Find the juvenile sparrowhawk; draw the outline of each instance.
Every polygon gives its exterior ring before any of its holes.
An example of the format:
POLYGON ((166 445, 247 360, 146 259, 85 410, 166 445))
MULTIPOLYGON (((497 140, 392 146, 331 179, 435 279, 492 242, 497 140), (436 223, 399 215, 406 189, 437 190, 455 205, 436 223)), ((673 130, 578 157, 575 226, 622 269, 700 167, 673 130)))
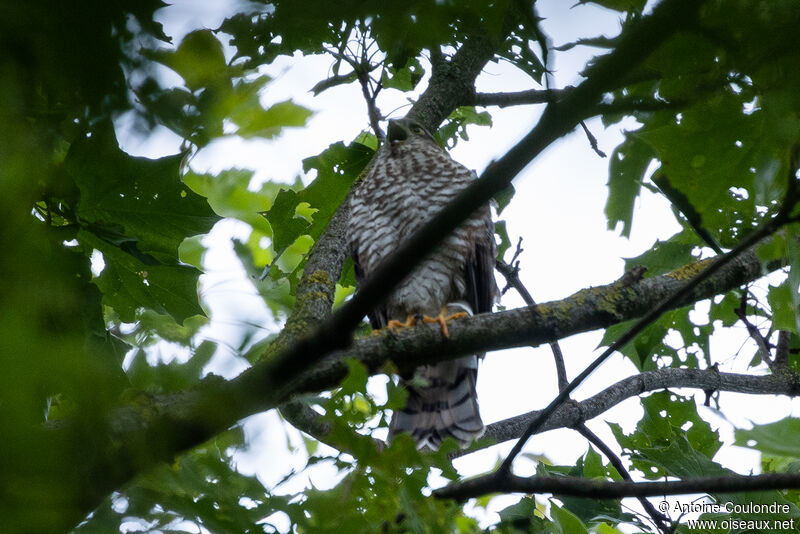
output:
MULTIPOLYGON (((475 173, 455 161, 441 149, 429 132, 414 119, 390 120, 385 142, 351 197, 349 232, 349 242, 358 283, 368 278, 378 265, 475 179, 475 173)), ((490 207, 488 203, 474 213, 453 232, 391 292, 381 305, 368 315, 373 328, 407 326, 419 321, 438 322, 447 336, 446 320, 456 315, 490 312, 498 293, 493 274, 495 259, 495 243, 490 207)), ((409 393, 405 409, 396 412, 390 425, 390 439, 400 432, 409 432, 420 446, 437 447, 445 437, 451 436, 463 445, 484 432, 475 391, 479 354, 416 368, 416 378, 405 383, 409 393)))

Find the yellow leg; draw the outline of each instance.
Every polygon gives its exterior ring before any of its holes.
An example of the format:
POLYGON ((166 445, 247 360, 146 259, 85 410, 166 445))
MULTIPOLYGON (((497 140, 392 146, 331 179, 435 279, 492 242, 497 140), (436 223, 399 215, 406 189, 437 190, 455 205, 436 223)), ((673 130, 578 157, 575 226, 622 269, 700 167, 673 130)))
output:
POLYGON ((438 316, 435 317, 423 316, 423 322, 428 323, 437 323, 440 325, 442 332, 445 337, 449 337, 449 333, 446 322, 451 320, 459 318, 467 317, 469 314, 463 311, 459 312, 449 315, 450 316, 445 315, 446 308, 443 308, 438 316))

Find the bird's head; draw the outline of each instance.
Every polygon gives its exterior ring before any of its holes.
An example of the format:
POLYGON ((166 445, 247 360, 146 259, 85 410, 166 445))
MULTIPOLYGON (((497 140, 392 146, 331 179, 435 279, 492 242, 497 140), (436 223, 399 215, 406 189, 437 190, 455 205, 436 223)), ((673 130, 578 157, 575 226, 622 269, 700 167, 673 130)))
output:
POLYGON ((386 141, 389 146, 393 149, 395 147, 413 140, 422 140, 436 143, 433 137, 421 123, 411 118, 396 119, 389 120, 386 141))

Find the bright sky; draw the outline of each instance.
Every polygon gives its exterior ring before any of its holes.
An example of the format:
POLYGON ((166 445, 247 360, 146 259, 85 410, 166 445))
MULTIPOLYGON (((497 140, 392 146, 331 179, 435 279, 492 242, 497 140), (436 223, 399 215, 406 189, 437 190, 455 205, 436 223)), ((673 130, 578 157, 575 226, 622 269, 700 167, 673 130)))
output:
MULTIPOLYGON (((592 151, 584 134, 579 130, 552 146, 515 179, 516 195, 501 217, 507 221, 512 242, 522 235, 521 278, 538 302, 561 299, 585 287, 610 283, 623 275, 623 258, 637 256, 650 247, 656 239, 667 239, 679 229, 665 200, 645 191, 637 203, 631 239, 626 239, 607 229, 604 213, 608 163, 592 151)), ((254 169, 257 179, 291 182, 301 173, 301 160, 340 140, 349 141, 368 126, 366 108, 358 86, 337 87, 314 97, 308 90, 328 73, 330 58, 295 58, 281 60, 264 71, 275 78, 262 96, 265 105, 290 98, 316 112, 306 129, 287 130, 275 141, 228 139, 217 141, 199 153, 190 164, 196 170, 214 172, 233 167, 254 169)), ((265 335, 277 328, 238 265, 229 245, 231 235, 248 235, 243 224, 223 223, 215 230, 201 291, 211 311, 212 323, 205 335, 232 348, 240 345, 243 323, 263 325, 265 335)), ((489 423, 545 406, 556 394, 555 370, 548 347, 509 350, 487 355, 480 371, 478 390, 484 422, 489 423)), ((479 172, 492 160, 502 154, 534 126, 542 107, 489 108, 495 127, 470 127, 470 142, 461 142, 451 153, 455 159, 479 172)), ((236 458, 242 472, 257 472, 268 488, 291 468, 302 466, 302 456, 288 457, 284 432, 275 411, 250 417, 245 426, 252 449, 236 458)), ((541 0, 537 3, 545 28, 556 45, 599 34, 615 35, 619 29, 618 14, 590 5, 570 8, 573 2, 541 0)), ((800 411, 800 401, 722 393, 722 408, 736 426, 749 427, 748 421, 769 422, 800 411)), ((198 27, 217 27, 225 16, 219 2, 182 0, 158 13, 176 44, 184 34, 198 27)), ((547 456, 552 462, 569 464, 586 451, 586 442, 573 431, 561 430, 532 438, 525 451, 547 456)), ((748 345, 736 357, 747 337, 740 327, 718 335, 712 342, 712 354, 723 362, 725 369, 744 373, 755 349, 748 345)), ((155 157, 176 152, 180 140, 163 128, 144 141, 126 134, 125 116, 117 122, 124 148, 134 154, 155 157)), ((507 64, 489 63, 478 81, 478 91, 493 92, 537 88, 530 80, 507 64)), ((593 332, 561 341, 569 377, 577 375, 594 357, 603 332, 593 332)), ((597 50, 580 47, 557 53, 553 64, 556 87, 579 83, 578 72, 597 50)), ((637 371, 618 354, 605 363, 578 391, 575 398, 584 398, 637 371)), ((631 432, 640 416, 639 400, 632 398, 589 423, 591 429, 614 444, 605 421, 615 421, 631 432)), ((457 467, 466 475, 489 470, 510 447, 510 442, 457 460, 457 467)), ((727 447, 714 459, 742 473, 758 468, 758 455, 742 448, 727 447)), ((622 139, 622 127, 636 128, 632 120, 605 130, 598 119, 586 123, 608 155, 622 139)), ((232 351, 221 348, 210 371, 232 377, 245 367, 232 351)), ((377 101, 382 112, 395 118, 407 112, 405 96, 387 89, 377 101)), ((732 442, 731 426, 709 408, 700 407, 701 415, 721 430, 726 441, 732 442)), ((506 308, 525 305, 511 290, 501 301, 506 308)), ((331 484, 330 473, 317 472, 312 479, 317 487, 331 484)), ((533 473, 534 463, 522 460, 516 463, 519 475, 533 473)))

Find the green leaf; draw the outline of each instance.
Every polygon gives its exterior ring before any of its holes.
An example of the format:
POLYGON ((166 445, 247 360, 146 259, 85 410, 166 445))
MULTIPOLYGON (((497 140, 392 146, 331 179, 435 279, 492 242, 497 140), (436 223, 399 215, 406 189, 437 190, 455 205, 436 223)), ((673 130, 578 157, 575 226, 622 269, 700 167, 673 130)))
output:
POLYGON ((511 244, 510 240, 507 233, 507 226, 506 221, 502 220, 503 221, 496 221, 494 225, 495 234, 500 237, 500 242, 497 249, 497 259, 503 260, 505 252, 510 248, 511 244))
POLYGON ((609 179, 608 184, 609 194, 605 209, 609 229, 615 229, 621 221, 623 225, 621 234, 626 237, 630 237, 635 200, 639 195, 646 170, 655 155, 651 147, 639 139, 636 135, 628 132, 624 142, 615 148, 609 161, 609 179))
POLYGON ((800 310, 800 248, 795 239, 787 239, 787 254, 790 267, 787 282, 790 290, 791 308, 794 312, 795 318, 794 328, 786 327, 795 333, 800 333, 800 313, 797 312, 800 310))
POLYGON ((778 286, 769 286, 767 298, 772 312, 772 319, 775 330, 788 330, 797 334, 797 309, 793 302, 790 285, 788 279, 778 286))
POLYGON ((198 235, 187 238, 179 245, 178 252, 179 261, 195 267, 199 270, 203 270, 203 258, 208 248, 203 243, 203 236, 198 235))
POLYGON ((707 230, 714 241, 730 248, 761 220, 756 204, 767 207, 778 198, 774 183, 782 177, 781 170, 786 168, 787 141, 782 134, 777 134, 770 129, 778 127, 766 111, 743 112, 745 104, 740 96, 726 95, 705 100, 673 117, 671 121, 654 122, 637 131, 637 136, 653 148, 662 164, 660 172, 668 179, 672 199, 684 207, 683 211, 695 228, 707 230))
MULTIPOLYGON (((665 313, 649 325, 630 343, 621 348, 620 352, 629 358, 640 370, 649 370, 656 367, 656 362, 665 363, 665 359, 669 357, 669 366, 674 367, 688 366, 694 368, 698 366, 699 356, 708 363, 711 358, 709 337, 713 331, 712 323, 700 324, 693 322, 690 314, 691 308, 682 308, 665 313), (681 335, 683 342, 679 350, 665 342, 665 336, 671 332, 681 335)), ((599 346, 607 346, 628 330, 635 321, 628 321, 607 328, 599 346)))
POLYGON ((334 310, 344 304, 347 299, 353 295, 355 291, 355 287, 351 285, 349 286, 343 286, 337 283, 335 289, 333 307, 334 310))
POLYGON ((518 502, 503 509, 498 512, 501 521, 511 523, 521 520, 526 521, 534 517, 537 507, 535 500, 530 497, 524 497, 518 501, 518 502))
POLYGON ((523 11, 524 14, 520 18, 519 22, 525 22, 525 25, 529 26, 528 31, 513 32, 507 37, 504 49, 498 49, 496 53, 498 56, 506 59, 522 71, 529 75, 534 81, 540 84, 542 83, 542 78, 546 70, 542 61, 533 50, 531 45, 534 43, 540 45, 538 31, 536 27, 537 22, 529 17, 529 12, 523 11), (529 38, 530 33, 534 33, 535 37, 534 39, 529 38))
POLYGON ((160 314, 151 309, 146 309, 137 315, 138 328, 130 337, 136 336, 140 339, 131 339, 130 344, 141 347, 147 345, 147 341, 142 341, 141 336, 152 332, 158 335, 157 340, 162 340, 189 345, 200 329, 209 324, 209 319, 202 315, 191 316, 184 320, 182 324, 178 324, 171 315, 160 314))
POLYGON ((340 387, 341 389, 341 393, 347 395, 359 392, 365 392, 368 375, 365 366, 357 360, 353 359, 347 359, 346 362, 348 369, 348 375, 342 383, 340 387))
POLYGON ((311 111, 289 100, 274 104, 265 110, 257 102, 252 106, 244 107, 240 106, 231 114, 231 118, 239 127, 236 133, 240 136, 246 138, 255 137, 272 138, 279 134, 284 127, 297 127, 304 126, 311 115, 311 111))
POLYGON ((417 58, 409 58, 408 62, 403 67, 395 69, 391 67, 383 71, 381 77, 381 82, 384 88, 392 88, 404 91, 409 91, 413 90, 425 74, 424 70, 417 58))
POLYGON ((203 370, 210 361, 217 348, 215 342, 205 341, 195 349, 190 359, 185 362, 174 360, 168 363, 158 363, 152 366, 146 361, 146 351, 139 349, 136 353, 129 366, 127 373, 132 385, 139 390, 151 393, 163 393, 181 391, 197 384, 203 376, 203 370))
POLYGON ((177 322, 182 323, 186 318, 204 313, 198 302, 197 289, 198 271, 191 267, 164 265, 147 265, 120 249, 107 244, 86 232, 80 231, 78 240, 102 252, 107 265, 94 282, 103 293, 103 304, 113 308, 124 322, 135 322, 137 310, 143 307, 148 308, 158 313, 169 313, 177 322))
POLYGON ((800 441, 796 440, 800 432, 800 418, 787 418, 777 422, 763 425, 755 425, 751 430, 743 430, 737 429, 735 433, 735 444, 744 447, 755 449, 767 454, 800 458, 800 441))
POLYGON ((497 204, 497 215, 501 214, 503 210, 507 207, 516 192, 513 184, 509 184, 508 186, 504 188, 496 194, 493 198, 497 204))
POLYGON ((225 217, 232 217, 246 222, 262 235, 271 236, 272 230, 270 226, 258 212, 268 210, 272 205, 280 190, 285 184, 270 182, 264 182, 258 191, 251 190, 250 186, 253 176, 253 171, 244 169, 226 169, 215 175, 209 174, 197 174, 190 171, 186 173, 183 180, 186 185, 197 193, 207 198, 208 203, 218 215, 225 217))
POLYGON ((373 151, 358 143, 351 143, 348 147, 340 142, 334 144, 317 156, 305 159, 303 165, 306 172, 316 169, 317 177, 307 187, 299 191, 284 189, 279 192, 272 207, 264 214, 273 229, 273 246, 278 256, 301 235, 307 235, 316 240, 346 195, 352 183, 371 158, 373 151), (311 222, 297 214, 298 208, 303 203, 315 210, 311 222))
MULTIPOLYGON (((599 518, 619 522, 627 515, 622 513, 622 509, 618 500, 579 498, 575 497, 556 495, 557 498, 563 502, 564 508, 573 514, 584 523, 593 522, 599 518)), ((575 466, 568 466, 566 474, 573 477, 607 479, 608 471, 602 464, 599 455, 590 448, 585 457, 580 459, 575 466)), ((554 468, 550 467, 541 470, 547 472, 554 468)), ((631 516, 627 516, 628 521, 631 516)))
POLYGON ((221 44, 214 36, 210 30, 196 30, 186 35, 176 50, 172 51, 163 50, 149 53, 152 58, 169 67, 180 75, 184 80, 188 88, 193 91, 212 84, 226 71, 227 66, 221 44))
POLYGON ((698 245, 696 237, 690 231, 684 230, 663 241, 656 240, 651 249, 636 257, 625 258, 625 271, 627 272, 637 266, 647 267, 646 276, 654 276, 666 273, 696 260, 692 253, 698 245))
POLYGON ((672 187, 668 178, 664 172, 658 169, 651 178, 660 191, 672 204, 673 212, 679 213, 685 218, 686 222, 703 241, 718 254, 722 253, 721 247, 714 237, 702 224, 702 217, 695 209, 687 197, 680 191, 672 187))
POLYGON ((641 400, 644 411, 644 415, 637 425, 635 432, 626 436, 618 425, 610 424, 612 431, 625 452, 630 455, 634 466, 641 471, 646 478, 651 479, 659 478, 665 474, 680 477, 711 475, 722 468, 710 460, 721 446, 718 433, 711 430, 710 425, 699 417, 693 399, 678 396, 668 391, 653 393, 641 400))
POLYGON ((302 201, 298 193, 289 189, 283 189, 278 194, 274 202, 270 208, 264 215, 273 230, 273 246, 278 255, 282 254, 285 249, 293 243, 310 228, 311 224, 308 220, 297 215, 297 207, 302 201))
POLYGON ((551 512, 556 529, 556 532, 563 534, 580 534, 584 533, 588 534, 588 530, 585 524, 575 515, 565 508, 560 507, 551 501, 551 512))
POLYGON ((736 292, 729 292, 717 303, 715 298, 712 302, 709 314, 709 318, 712 323, 717 320, 721 320, 724 327, 730 327, 740 320, 734 311, 739 308, 741 295, 736 292))
POLYGON ((434 137, 441 146, 451 149, 456 145, 458 139, 469 140, 467 129, 468 125, 488 126, 492 125, 491 115, 485 111, 479 112, 472 106, 461 106, 452 112, 443 125, 434 133, 434 137))
POLYGON ((113 126, 107 121, 90 137, 81 139, 72 144, 64 167, 80 190, 81 195, 76 214, 84 225, 101 238, 126 250, 140 260, 149 262, 148 257, 169 265, 178 265, 178 247, 185 238, 208 232, 219 218, 211 209, 206 200, 186 187, 179 178, 182 155, 170 156, 156 160, 129 156, 118 148, 113 126))

